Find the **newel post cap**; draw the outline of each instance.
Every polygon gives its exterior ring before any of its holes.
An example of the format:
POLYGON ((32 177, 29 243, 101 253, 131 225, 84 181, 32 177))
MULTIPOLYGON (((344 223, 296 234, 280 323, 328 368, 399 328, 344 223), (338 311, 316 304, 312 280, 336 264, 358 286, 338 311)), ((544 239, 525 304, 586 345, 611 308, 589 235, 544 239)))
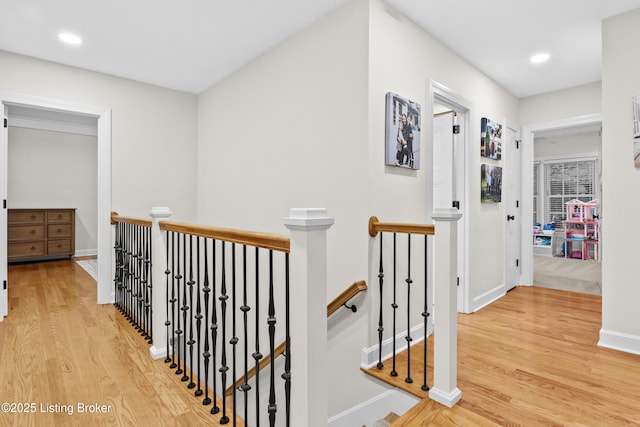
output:
POLYGON ((327 210, 324 208, 292 208, 289 212, 289 216, 283 219, 284 225, 291 230, 325 230, 330 228, 335 222, 335 218, 327 216, 327 210))
POLYGON ((154 218, 165 218, 169 217, 174 213, 167 207, 152 207, 150 212, 150 216, 154 218))
POLYGON ((462 213, 456 208, 450 207, 452 208, 438 208, 434 209, 434 212, 431 218, 436 221, 458 221, 462 217, 462 213))

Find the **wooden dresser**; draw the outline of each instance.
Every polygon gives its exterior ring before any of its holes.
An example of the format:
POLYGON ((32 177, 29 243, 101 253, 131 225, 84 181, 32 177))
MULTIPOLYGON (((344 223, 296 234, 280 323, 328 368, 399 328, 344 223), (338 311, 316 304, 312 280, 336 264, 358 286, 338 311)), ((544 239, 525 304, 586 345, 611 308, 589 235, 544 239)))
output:
POLYGON ((8 239, 7 243, 8 255, 8 262, 13 262, 54 258, 73 257, 75 252, 75 209, 8 209, 8 239))

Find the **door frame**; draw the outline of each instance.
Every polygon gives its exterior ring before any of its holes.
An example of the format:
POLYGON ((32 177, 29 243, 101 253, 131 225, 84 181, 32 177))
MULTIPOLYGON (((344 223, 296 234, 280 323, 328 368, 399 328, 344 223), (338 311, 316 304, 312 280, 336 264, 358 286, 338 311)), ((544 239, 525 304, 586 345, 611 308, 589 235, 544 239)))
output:
MULTIPOLYGON (((460 200, 462 217, 458 224, 459 242, 462 242, 463 248, 459 251, 458 264, 462 264, 462 268, 458 267, 462 272, 458 292, 458 312, 472 313, 471 294, 469 281, 470 237, 469 229, 470 207, 470 190, 468 170, 472 147, 471 140, 471 123, 473 123, 474 106, 472 102, 438 82, 430 79, 427 86, 426 128, 433 130, 433 123, 434 105, 439 104, 452 109, 457 113, 458 123, 461 127, 461 133, 457 139, 456 144, 463 144, 454 150, 464 157, 456 164, 464 164, 462 170, 456 169, 456 197, 460 200), (463 188, 462 195, 457 190, 461 184, 463 188)), ((433 187, 433 176, 430 176, 427 188, 427 199, 430 207, 427 220, 431 220, 432 213, 433 187)), ((433 131, 426 132, 428 158, 433 158, 433 131)))
POLYGON ((522 137, 522 182, 522 194, 521 207, 522 205, 521 242, 522 266, 520 283, 524 286, 533 286, 533 248, 531 239, 527 237, 531 234, 533 223, 533 185, 534 139, 536 132, 571 128, 602 123, 602 113, 595 113, 556 120, 525 125, 522 128, 521 139, 522 137))
MULTIPOLYGON (((111 109, 106 107, 87 105, 60 100, 8 92, 0 91, 0 106, 19 106, 29 108, 51 110, 97 118, 97 182, 97 198, 98 202, 97 213, 98 230, 97 231, 98 259, 106 261, 98 263, 97 300, 99 304, 112 303, 113 297, 111 275, 111 226, 110 222, 111 204, 111 128, 112 116, 111 109)), ((6 167, 0 174, 0 186, 3 190, 3 199, 7 196, 5 191, 8 179, 8 172, 6 167)), ((6 214, 0 217, 0 227, 3 231, 0 235, 1 243, 6 245, 6 214)), ((6 251, 0 251, 0 263, 5 267, 0 272, 6 275, 7 256, 6 251)), ((1 145, 3 149, 7 147, 8 142, 2 137, 1 145)), ((0 321, 1 321, 7 313, 0 313, 0 321)), ((5 290, 2 299, 8 298, 5 290)), ((6 277, 0 277, 0 280, 6 280, 6 277)))
MULTIPOLYGON (((504 281, 505 291, 509 291, 520 284, 522 273, 522 254, 521 249, 524 236, 521 232, 522 228, 522 206, 521 202, 522 186, 521 181, 518 186, 510 188, 503 186, 502 190, 504 195, 503 200, 505 207, 505 214, 507 217, 505 224, 504 261, 504 281), (513 213, 515 224, 514 235, 519 235, 520 239, 519 245, 515 245, 520 251, 519 257, 515 258, 509 253, 509 229, 510 225, 508 216, 513 213), (510 272, 514 275, 515 283, 509 283, 510 272), (514 264, 514 259, 518 260, 514 264)), ((506 118, 504 121, 506 125, 503 129, 503 154, 507 160, 503 169, 503 182, 511 176, 511 172, 522 180, 521 172, 522 160, 519 131, 510 126, 506 118), (515 157, 519 161, 519 165, 511 160, 515 157), (512 131, 512 139, 507 134, 512 131)))

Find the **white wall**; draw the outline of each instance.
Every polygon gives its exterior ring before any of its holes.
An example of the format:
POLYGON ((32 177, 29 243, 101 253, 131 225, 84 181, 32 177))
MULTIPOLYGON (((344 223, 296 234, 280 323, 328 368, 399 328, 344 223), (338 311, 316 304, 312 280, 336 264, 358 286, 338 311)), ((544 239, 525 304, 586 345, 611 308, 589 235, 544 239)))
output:
MULTIPOLYGON (((495 161, 480 157, 480 119, 486 117, 517 129, 518 100, 468 63, 410 21, 379 0, 375 0, 371 3, 370 54, 370 104, 369 139, 370 211, 382 220, 402 222, 430 222, 427 196, 431 178, 426 146, 421 151, 423 169, 411 171, 384 165, 384 97, 386 92, 393 92, 423 104, 423 124, 427 124, 426 97, 428 80, 432 79, 472 102, 470 138, 471 144, 467 151, 468 160, 467 181, 470 188, 468 204, 470 209, 469 227, 471 235, 470 284, 471 298, 477 302, 483 294, 500 291, 504 285, 504 262, 503 251, 505 220, 503 203, 480 203, 480 174, 481 162, 505 167, 505 160, 495 161)), ((423 137, 430 130, 423 128, 423 137)))
POLYGON ((587 84, 519 99, 519 109, 520 113, 519 120, 522 125, 527 125, 581 116, 591 114, 601 113, 602 109, 602 89, 601 82, 595 82, 587 84))
POLYGON ((637 282, 640 275, 640 265, 637 261, 637 251, 632 249, 640 237, 640 228, 633 226, 634 214, 640 210, 640 170, 634 168, 632 146, 633 137, 631 97, 640 94, 640 58, 631 52, 637 52, 640 45, 640 8, 628 13, 607 19, 603 23, 603 78, 602 82, 603 116, 603 146, 602 161, 603 183, 603 223, 602 243, 605 254, 602 265, 603 311, 601 338, 600 344, 640 353, 640 311, 637 306, 640 299, 640 287, 637 282))
POLYGON ((601 148, 601 137, 599 132, 584 132, 579 133, 555 136, 550 136, 542 138, 536 138, 534 146, 534 155, 535 159, 546 158, 560 158, 570 156, 593 154, 599 155, 601 148))
MULTIPOLYGON (((327 299, 332 300, 353 282, 367 278, 368 234, 368 101, 367 85, 368 21, 367 0, 357 0, 322 19, 201 94, 198 100, 198 223, 287 234, 282 222, 291 207, 324 207, 337 221, 328 234, 329 283, 327 299)), ((384 391, 381 387, 371 383, 359 370, 361 348, 368 346, 368 313, 360 304, 358 314, 344 309, 331 319, 329 329, 329 414, 333 415, 384 391)))
POLYGON ((0 51, 0 90, 14 93, 112 109, 112 209, 123 215, 147 217, 151 206, 169 206, 174 212, 174 218, 178 220, 194 220, 195 213, 196 174, 195 170, 196 146, 196 96, 133 81, 0 51))
POLYGON ((8 208, 76 208, 76 232, 75 247, 77 255, 97 254, 97 137, 91 136, 15 127, 9 126, 8 160, 8 208))

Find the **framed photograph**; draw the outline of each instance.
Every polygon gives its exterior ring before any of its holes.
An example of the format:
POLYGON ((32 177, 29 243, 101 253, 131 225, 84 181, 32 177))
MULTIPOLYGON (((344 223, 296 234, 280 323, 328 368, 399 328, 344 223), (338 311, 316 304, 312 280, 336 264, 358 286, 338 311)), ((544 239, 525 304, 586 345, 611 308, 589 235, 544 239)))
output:
POLYGON ((636 168, 640 168, 640 96, 632 96, 633 120, 633 152, 634 164, 636 168))
POLYGON ((417 103, 402 97, 394 93, 390 92, 386 94, 386 114, 385 163, 388 165, 417 170, 420 168, 420 147, 421 115, 421 106, 417 103))
POLYGON ((501 147, 502 130, 503 132, 502 125, 485 118, 481 118, 481 156, 497 160, 501 160, 501 152, 502 146, 501 147))
POLYGON ((481 202, 486 203, 494 203, 501 202, 502 182, 502 167, 485 164, 481 164, 481 202))

